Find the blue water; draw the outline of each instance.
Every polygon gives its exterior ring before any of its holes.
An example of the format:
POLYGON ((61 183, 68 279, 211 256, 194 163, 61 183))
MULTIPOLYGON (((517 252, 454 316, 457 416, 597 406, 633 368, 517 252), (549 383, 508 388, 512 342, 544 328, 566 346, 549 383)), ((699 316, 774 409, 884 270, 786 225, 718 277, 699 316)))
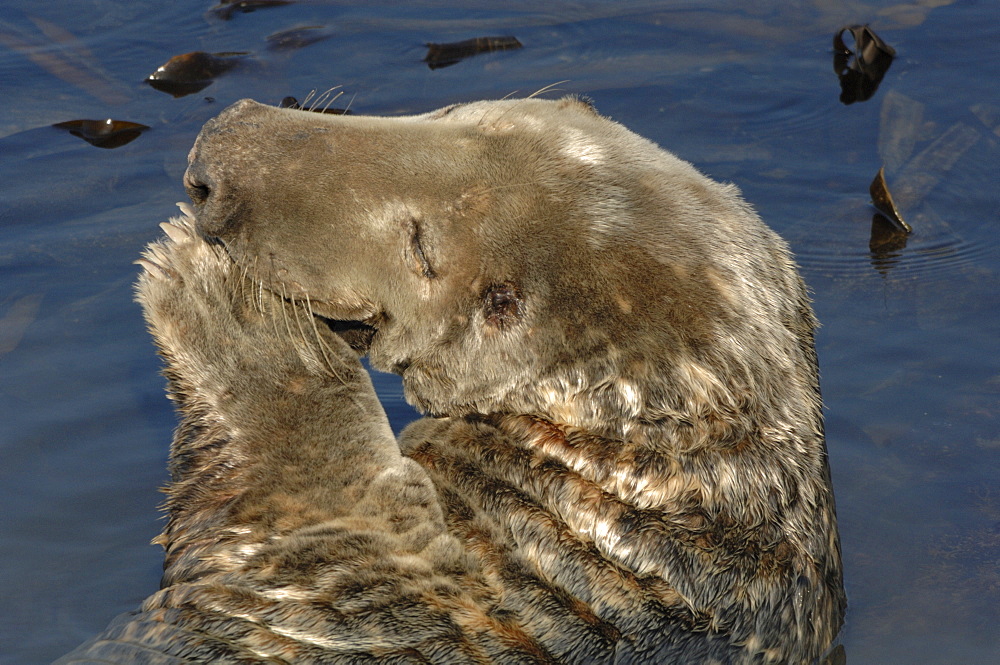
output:
MULTIPOLYGON (((0 12, 0 468, 0 663, 45 663, 100 630, 113 615, 136 606, 158 583, 162 552, 148 543, 161 527, 157 506, 174 419, 139 309, 132 301, 133 261, 184 194, 180 182, 188 149, 202 122, 242 96, 272 102, 341 84, 345 95, 335 103, 363 113, 390 114, 427 110, 455 101, 530 92, 560 81, 560 90, 590 96, 601 111, 662 144, 716 178, 737 183, 769 223, 790 241, 799 258, 823 326, 818 343, 850 605, 842 640, 850 664, 998 663, 1000 659, 1000 324, 1000 188, 1000 6, 993 2, 815 1, 711 2, 482 2, 475 11, 449 0, 406 3, 305 1, 219 20, 207 0, 166 2, 5 0, 0 12), (845 107, 832 66, 831 37, 842 25, 867 22, 899 52, 874 98, 845 107), (141 82, 173 55, 193 51, 250 51, 253 61, 194 95, 175 99, 141 82), (888 180, 922 183, 903 211, 915 229, 904 248, 872 254, 867 186, 883 162, 888 180), (484 55, 432 72, 422 61, 425 43, 510 34, 525 44, 523 50, 484 55), (111 117, 152 127, 123 148, 101 149, 48 125, 69 120, 111 117), (327 26, 331 37, 298 50, 268 52, 266 36, 305 24, 327 26)), ((377 375, 376 382, 396 429, 413 417, 393 376, 377 375)))

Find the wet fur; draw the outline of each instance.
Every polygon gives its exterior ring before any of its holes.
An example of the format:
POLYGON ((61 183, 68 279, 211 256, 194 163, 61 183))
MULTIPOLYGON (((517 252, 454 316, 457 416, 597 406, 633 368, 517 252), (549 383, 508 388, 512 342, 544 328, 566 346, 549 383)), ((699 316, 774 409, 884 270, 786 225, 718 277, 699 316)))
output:
POLYGON ((193 150, 186 180, 197 210, 176 220, 147 254, 139 293, 182 419, 172 449, 163 589, 64 662, 126 662, 139 655, 218 662, 434 662, 811 663, 840 629, 844 606, 838 539, 823 438, 811 308, 784 243, 764 226, 732 186, 720 185, 575 99, 478 102, 411 118, 332 117, 241 102, 207 125, 193 150), (355 350, 367 351, 374 367, 401 373, 409 401, 430 414, 395 439, 355 350))

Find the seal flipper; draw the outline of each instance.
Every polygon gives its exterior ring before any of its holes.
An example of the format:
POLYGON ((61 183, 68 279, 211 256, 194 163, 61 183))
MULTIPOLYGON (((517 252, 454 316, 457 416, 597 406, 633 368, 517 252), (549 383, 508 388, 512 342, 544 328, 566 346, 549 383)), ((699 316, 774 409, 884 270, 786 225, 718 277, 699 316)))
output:
POLYGON ((415 656, 445 649, 461 662, 545 661, 543 653, 513 627, 491 631, 493 593, 459 543, 447 533, 433 486, 422 468, 401 454, 368 376, 353 350, 334 332, 315 327, 296 306, 248 281, 220 249, 196 235, 189 215, 172 220, 165 239, 152 245, 144 256, 137 294, 166 365, 169 389, 182 417, 171 448, 171 483, 167 490, 168 525, 157 540, 167 551, 162 589, 148 598, 137 613, 119 616, 106 631, 58 662, 307 662, 340 658, 415 656))

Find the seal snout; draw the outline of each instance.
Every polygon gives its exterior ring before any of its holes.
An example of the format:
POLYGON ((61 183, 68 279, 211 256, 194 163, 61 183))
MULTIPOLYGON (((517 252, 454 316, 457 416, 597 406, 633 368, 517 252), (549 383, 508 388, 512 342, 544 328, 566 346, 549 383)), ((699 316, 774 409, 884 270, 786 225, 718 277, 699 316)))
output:
POLYGON ((216 118, 206 123, 189 155, 187 169, 184 175, 184 185, 186 192, 197 209, 197 228, 203 236, 222 239, 225 234, 234 232, 239 210, 243 207, 241 192, 248 187, 253 188, 255 183, 242 181, 252 178, 256 170, 253 165, 254 153, 252 146, 260 129, 262 115, 270 108, 250 100, 242 100, 230 106, 216 118))

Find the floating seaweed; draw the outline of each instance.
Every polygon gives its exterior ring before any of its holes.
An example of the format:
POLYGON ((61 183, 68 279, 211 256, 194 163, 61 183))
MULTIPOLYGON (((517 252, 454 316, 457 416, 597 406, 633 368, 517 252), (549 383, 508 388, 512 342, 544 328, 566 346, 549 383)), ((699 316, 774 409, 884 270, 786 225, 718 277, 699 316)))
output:
POLYGON ((834 37, 834 69, 840 80, 841 90, 840 101, 846 105, 869 99, 873 96, 891 64, 896 52, 866 25, 855 25, 841 28, 834 37), (854 51, 847 47, 843 39, 844 32, 850 32, 854 41, 854 51))
POLYGON ((282 6, 292 4, 292 0, 221 0, 220 4, 210 10, 214 15, 223 20, 230 20, 235 13, 250 13, 259 9, 282 6))
POLYGON ((71 134, 78 137, 99 148, 111 149, 120 147, 134 140, 149 127, 145 125, 132 122, 109 119, 102 120, 91 120, 85 119, 62 122, 52 125, 53 127, 67 131, 71 134))
POLYGON ((483 53, 519 49, 524 46, 513 36, 501 36, 499 37, 484 37, 471 39, 458 42, 437 44, 438 43, 427 43, 428 52, 424 59, 430 69, 442 68, 453 65, 468 57, 483 53))
POLYGON ((331 36, 329 32, 325 30, 323 26, 313 25, 289 29, 274 33, 266 37, 268 49, 274 51, 287 51, 302 48, 326 39, 331 36))
POLYGON ((898 210, 886 183, 884 175, 884 168, 880 168, 869 189, 872 202, 876 209, 889 221, 901 231, 905 233, 909 233, 913 230, 908 223, 903 220, 902 216, 898 210))
POLYGON ((301 110, 313 112, 340 115, 346 115, 351 114, 351 110, 347 109, 323 107, 319 107, 317 102, 304 107, 295 97, 290 96, 286 96, 277 104, 281 108, 285 108, 301 110))
POLYGON ((211 85, 215 78, 231 70, 244 62, 248 52, 209 53, 196 51, 173 57, 147 78, 146 82, 155 89, 168 93, 175 97, 180 97, 195 93, 211 85))

